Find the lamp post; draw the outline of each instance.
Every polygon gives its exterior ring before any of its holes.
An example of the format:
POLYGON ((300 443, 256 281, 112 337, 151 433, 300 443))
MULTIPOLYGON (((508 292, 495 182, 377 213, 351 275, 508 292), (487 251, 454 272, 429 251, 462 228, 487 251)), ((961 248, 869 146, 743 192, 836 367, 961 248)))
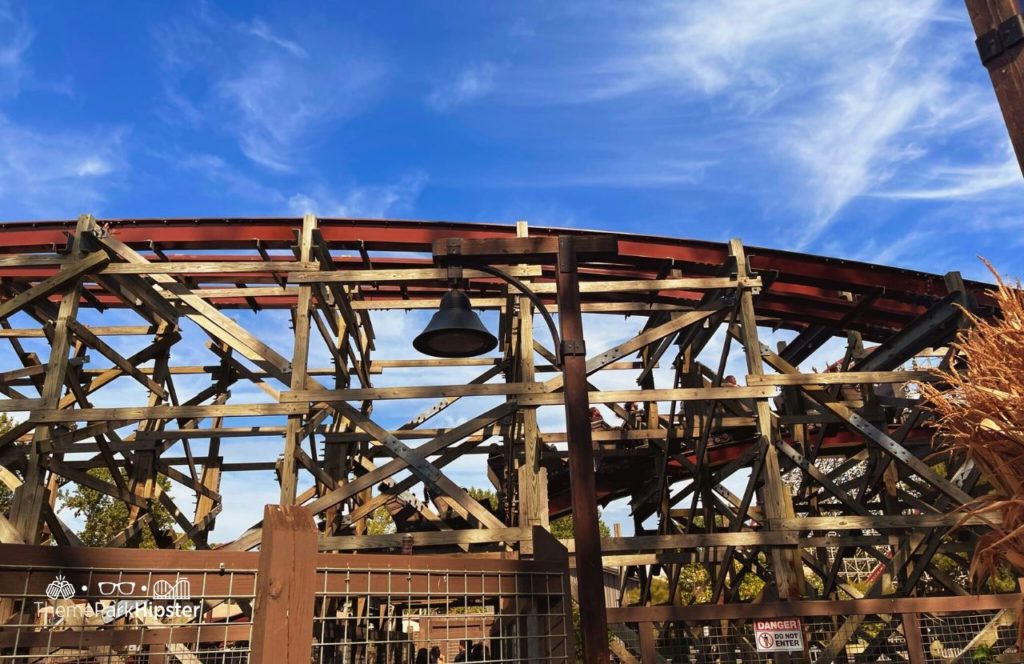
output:
MULTIPOLYGON (((459 268, 468 266, 503 279, 530 299, 544 319, 551 333, 559 367, 562 371, 576 560, 583 654, 587 664, 607 664, 609 660, 604 582, 596 499, 585 348, 580 301, 577 259, 580 254, 601 256, 618 254, 616 239, 597 236, 561 236, 557 237, 470 240, 448 239, 434 242, 435 262, 459 268), (548 263, 554 262, 557 276, 557 295, 560 335, 544 302, 523 283, 501 270, 490 265, 491 261, 515 259, 524 260, 526 256, 548 263)), ((470 310, 471 319, 462 313, 453 316, 452 309, 457 303, 469 310, 469 297, 452 295, 461 292, 454 289, 442 299, 442 308, 413 343, 420 352, 445 357, 459 357, 448 353, 461 352, 457 346, 460 336, 479 341, 482 324, 470 310)))

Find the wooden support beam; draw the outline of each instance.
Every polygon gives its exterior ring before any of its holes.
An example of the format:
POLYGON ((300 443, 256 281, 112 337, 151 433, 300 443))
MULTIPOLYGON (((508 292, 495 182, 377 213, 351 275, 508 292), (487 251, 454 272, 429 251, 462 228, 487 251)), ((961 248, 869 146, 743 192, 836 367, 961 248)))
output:
MULTIPOLYGON (((379 388, 335 390, 300 390, 284 392, 281 396, 281 404, 401 399, 419 399, 447 395, 451 397, 488 396, 512 396, 522 406, 561 405, 564 399, 563 393, 547 393, 547 385, 535 383, 490 383, 481 385, 466 384, 456 385, 387 387, 379 388)), ((681 401, 763 399, 772 398, 778 394, 777 387, 732 387, 622 390, 588 392, 593 403, 606 403, 636 401, 681 401)))
POLYGON ((754 375, 747 376, 746 382, 748 386, 791 386, 814 385, 845 385, 882 384, 916 382, 932 382, 937 379, 932 372, 922 371, 901 371, 861 372, 852 371, 844 372, 754 375))
POLYGON ((280 273, 306 273, 318 271, 319 266, 313 262, 277 261, 264 262, 258 261, 147 261, 147 263, 112 263, 103 268, 102 273, 106 275, 140 275, 144 276, 196 274, 209 275, 265 272, 280 273))
POLYGON ((1024 47, 1023 43, 1005 44, 999 29, 1004 23, 1019 20, 1020 8, 1017 0, 966 0, 966 7, 978 41, 980 54, 987 69, 1020 167, 1024 172, 1024 58, 1021 54, 1024 47))
POLYGON ((804 516, 785 519, 770 519, 772 527, 782 530, 811 531, 876 530, 913 531, 917 529, 947 528, 973 526, 998 526, 1000 522, 1000 515, 995 513, 983 514, 954 513, 937 515, 882 515, 804 516))
MULTIPOLYGON (((893 438, 844 404, 835 400, 825 389, 802 384, 801 391, 816 404, 839 418, 851 428, 871 441, 896 460, 908 467, 924 480, 947 495, 961 505, 969 503, 971 499, 969 495, 953 483, 937 475, 929 465, 915 456, 893 438)), ((799 374, 798 370, 762 344, 759 354, 768 365, 785 374, 799 374)))
MULTIPOLYGON (((683 290, 687 291, 706 290, 715 290, 727 288, 746 287, 762 287, 760 278, 752 277, 739 280, 726 277, 724 278, 709 277, 707 278, 679 278, 602 281, 580 281, 580 293, 614 293, 664 291, 683 290)), ((548 294, 556 292, 555 283, 537 283, 530 288, 539 294, 548 294)))
MULTIPOLYGON (((61 274, 66 270, 75 276, 61 280, 61 285, 66 286, 54 325, 44 384, 41 396, 45 408, 55 408, 59 403, 65 380, 70 342, 67 323, 76 316, 80 300, 81 276, 103 262, 104 257, 92 254, 84 265, 81 260, 62 269, 61 274)), ((27 544, 35 544, 39 541, 42 508, 43 504, 48 502, 47 489, 44 483, 44 461, 46 454, 41 448, 41 440, 50 437, 49 427, 44 423, 30 417, 28 421, 36 425, 34 430, 32 448, 27 457, 27 470, 23 484, 15 494, 11 510, 12 522, 27 544)), ((83 234, 94 227, 95 221, 90 215, 83 215, 77 222, 70 255, 77 257, 81 255, 83 234)))
MULTIPOLYGON (((288 275, 288 282, 300 284, 325 283, 371 284, 380 282, 447 281, 449 271, 445 268, 383 269, 349 270, 334 270, 299 273, 293 272, 288 275)), ((538 277, 543 274, 540 266, 503 267, 505 272, 515 277, 538 277)), ((478 279, 494 280, 495 276, 476 270, 468 269, 463 271, 462 278, 467 280, 478 279)))
POLYGON ((0 303, 0 318, 6 318, 39 299, 44 298, 76 282, 84 275, 94 272, 109 262, 109 258, 105 252, 96 251, 72 263, 67 264, 55 275, 20 293, 16 296, 0 303))
MULTIPOLYGON (((306 371, 309 351, 310 311, 312 289, 309 284, 300 286, 299 298, 294 311, 294 335, 293 358, 291 365, 290 386, 292 390, 302 389, 306 384, 306 371)), ((289 416, 286 427, 284 456, 280 477, 280 502, 284 505, 293 504, 296 497, 297 476, 296 457, 301 448, 301 444, 304 437, 302 428, 303 414, 297 413, 289 416)), ((311 260, 312 248, 312 236, 317 224, 316 217, 310 213, 304 216, 299 238, 299 247, 300 261, 307 262, 311 260)))
POLYGON ((841 600, 801 600, 783 602, 769 601, 720 604, 704 604, 648 606, 609 608, 608 613, 610 622, 667 621, 693 621, 771 619, 781 616, 803 617, 893 615, 905 613, 979 612, 1011 608, 1024 597, 1017 593, 994 595, 974 595, 967 597, 895 597, 841 600))
POLYGON ((441 473, 404 444, 370 419, 344 402, 339 402, 332 405, 356 426, 373 435, 399 458, 407 464, 409 470, 426 484, 453 499, 465 510, 468 515, 482 526, 489 528, 505 528, 504 524, 490 513, 464 490, 441 473))
MULTIPOLYGON (((797 546, 802 542, 797 531, 791 529, 787 532, 781 531, 758 531, 648 535, 625 537, 601 538, 601 555, 607 555, 651 551, 663 551, 712 547, 760 547, 797 546)), ((575 553, 575 546, 572 539, 560 540, 570 553, 575 553)))
POLYGON ((433 547, 478 544, 508 543, 512 544, 532 539, 532 529, 523 527, 511 528, 452 530, 437 532, 415 532, 380 535, 328 536, 319 538, 319 551, 351 551, 355 552, 378 549, 401 549, 406 538, 410 538, 414 547, 433 547))
POLYGON ((578 262, 587 250, 585 244, 570 236, 559 236, 555 245, 557 252, 556 268, 557 276, 561 348, 557 349, 562 368, 562 382, 569 453, 569 473, 571 500, 574 523, 574 537, 577 554, 578 599, 581 613, 581 637, 584 659, 589 664, 607 664, 610 659, 607 640, 607 624, 604 585, 595 485, 587 377, 590 367, 585 355, 585 341, 580 303, 578 262))
MULTIPOLYGON (((773 443, 778 439, 778 433, 767 398, 760 398, 755 402, 761 445, 767 446, 764 453, 762 477, 764 509, 769 518, 793 518, 795 514, 789 489, 783 482, 777 453, 773 443)), ((761 357, 761 346, 758 336, 752 288, 739 288, 739 319, 742 333, 740 338, 746 358, 748 373, 753 376, 760 376, 765 373, 761 357)), ((804 589, 803 568, 798 550, 775 549, 771 553, 772 567, 775 574, 776 589, 781 600, 800 598, 804 589)), ((738 278, 748 277, 748 265, 744 247, 738 239, 731 239, 729 243, 729 253, 736 260, 738 278)))
POLYGON ((267 505, 264 512, 262 544, 260 554, 253 619, 250 661, 254 664, 307 664, 311 661, 314 623, 314 597, 316 590, 316 576, 317 530, 312 518, 303 508, 292 505, 267 505))
MULTIPOLYGON (((470 449, 484 439, 469 440, 469 435, 483 428, 489 427, 499 420, 512 414, 515 410, 515 404, 506 402, 438 436, 429 442, 414 449, 413 453, 424 460, 432 454, 442 453, 432 464, 435 468, 440 469, 460 456, 467 453, 470 449), (466 441, 455 450, 447 448, 460 440, 466 441)), ((414 475, 401 480, 388 490, 353 510, 348 517, 351 523, 370 515, 377 508, 381 506, 395 494, 408 490, 420 480, 414 475)), ((378 469, 383 472, 390 466, 400 470, 404 465, 404 460, 398 459, 378 469)))
MULTIPOLYGON (((178 295, 182 301, 190 307, 186 315, 210 334, 229 345, 285 383, 290 384, 290 365, 285 358, 261 342, 217 309, 203 300, 191 294, 190 289, 170 275, 164 274, 152 274, 151 278, 163 289, 157 292, 158 296, 165 299, 164 291, 178 295)), ((155 265, 140 254, 118 240, 110 236, 104 236, 98 240, 111 252, 129 263, 147 266, 155 265)))
MULTIPOLYGON (((559 243, 562 236, 536 236, 517 238, 449 238, 436 240, 433 244, 434 261, 442 266, 450 264, 463 266, 524 263, 554 264, 559 250, 559 243)), ((570 236, 581 259, 616 258, 618 251, 618 240, 613 237, 600 235, 570 236)))
POLYGON ((259 403, 255 404, 233 404, 227 405, 130 407, 116 408, 94 408, 70 410, 58 409, 33 410, 30 415, 30 421, 39 424, 47 424, 77 422, 100 422, 109 420, 128 421, 178 419, 182 418, 201 419, 216 417, 250 417, 301 414, 307 412, 307 407, 297 403, 259 403))
POLYGON ((74 320, 68 320, 68 329, 86 344, 108 359, 125 374, 135 379, 147 389, 162 399, 167 399, 167 394, 162 385, 157 384, 153 379, 139 371, 137 367, 115 350, 91 332, 88 328, 74 320))

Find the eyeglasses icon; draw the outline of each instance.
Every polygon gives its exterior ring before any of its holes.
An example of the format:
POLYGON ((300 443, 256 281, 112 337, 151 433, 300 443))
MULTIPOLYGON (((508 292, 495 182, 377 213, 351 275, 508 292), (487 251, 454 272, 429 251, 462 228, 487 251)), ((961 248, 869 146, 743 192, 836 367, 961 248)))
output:
POLYGON ((100 594, 104 596, 109 596, 117 593, 120 595, 131 595, 134 591, 136 586, 135 582, 124 581, 120 582, 99 582, 98 587, 100 594))

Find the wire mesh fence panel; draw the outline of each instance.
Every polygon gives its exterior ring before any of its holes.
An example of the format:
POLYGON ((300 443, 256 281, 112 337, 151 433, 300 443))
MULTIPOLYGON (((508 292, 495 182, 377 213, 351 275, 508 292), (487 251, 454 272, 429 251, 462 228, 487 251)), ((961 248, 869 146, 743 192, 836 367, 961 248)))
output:
POLYGON ((609 648, 613 660, 630 664, 641 662, 642 645, 639 630, 650 628, 649 624, 641 624, 609 623, 609 648))
POLYGON ((803 619, 804 630, 811 662, 826 661, 828 654, 834 652, 838 661, 857 662, 909 662, 909 651, 898 616, 831 616, 803 619))
POLYGON ((215 570, 177 567, 133 569, 94 566, 16 566, 0 564, 0 664, 28 663, 127 664, 186 661, 192 664, 231 664, 248 662, 252 610, 256 581, 255 568, 215 570))
POLYGON ((419 566, 415 558, 408 558, 402 568, 388 568, 383 562, 364 564, 373 556, 353 557, 353 564, 344 563, 346 556, 339 556, 337 566, 319 570, 314 627, 313 661, 322 664, 405 663, 434 662, 442 654, 446 661, 531 662, 566 662, 575 660, 575 653, 570 651, 572 620, 568 605, 568 578, 566 572, 540 563, 512 561, 490 561, 495 564, 472 569, 473 562, 463 560, 448 570, 435 564, 419 566))
MULTIPOLYGON (((724 662, 757 664, 773 662, 772 653, 758 652, 755 644, 753 627, 749 622, 711 621, 673 621, 654 624, 654 647, 659 661, 667 664, 724 662)), ((636 657, 632 660, 620 656, 619 662, 642 662, 640 643, 638 639, 629 643, 629 654, 636 657)), ((627 625, 611 625, 612 634, 623 628, 632 629, 627 625)))
POLYGON ((938 663, 957 660, 964 661, 989 661, 1012 662, 1024 661, 1016 646, 1018 632, 1015 612, 1010 609, 995 611, 922 614, 919 620, 926 661, 938 663))

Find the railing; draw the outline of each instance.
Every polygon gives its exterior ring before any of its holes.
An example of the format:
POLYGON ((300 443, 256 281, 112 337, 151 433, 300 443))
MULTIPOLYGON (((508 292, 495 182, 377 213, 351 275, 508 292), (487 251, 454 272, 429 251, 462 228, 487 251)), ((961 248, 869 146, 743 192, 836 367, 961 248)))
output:
POLYGON ((479 657, 491 662, 571 662, 574 657, 567 551, 545 532, 535 538, 535 561, 476 556, 389 555, 317 553, 315 532, 296 537, 267 513, 261 552, 133 550, 0 545, 0 664, 233 664, 238 663, 411 664, 438 648, 450 663, 465 646, 469 662, 479 657))
POLYGON ((463 650, 468 661, 509 662, 571 662, 571 621, 567 614, 568 585, 564 566, 556 562, 472 559, 424 556, 350 556, 320 555, 317 573, 317 605, 313 661, 318 663, 391 662, 415 662, 420 654, 428 659, 434 647, 450 662, 463 650))
POLYGON ((613 651, 622 662, 664 663, 699 662, 773 663, 773 653, 758 650, 754 629, 754 621, 795 617, 801 618, 805 657, 814 664, 829 662, 909 662, 913 664, 950 664, 954 662, 1024 662, 1024 656, 1017 651, 1016 608, 1022 600, 1022 594, 825 601, 772 602, 743 604, 610 608, 608 615, 613 651))
POLYGON ((258 554, 237 553, 76 549, 8 545, 0 547, 0 664, 27 663, 54 664, 58 662, 107 663, 169 662, 206 663, 247 662, 252 629, 252 606, 256 595, 258 554))

